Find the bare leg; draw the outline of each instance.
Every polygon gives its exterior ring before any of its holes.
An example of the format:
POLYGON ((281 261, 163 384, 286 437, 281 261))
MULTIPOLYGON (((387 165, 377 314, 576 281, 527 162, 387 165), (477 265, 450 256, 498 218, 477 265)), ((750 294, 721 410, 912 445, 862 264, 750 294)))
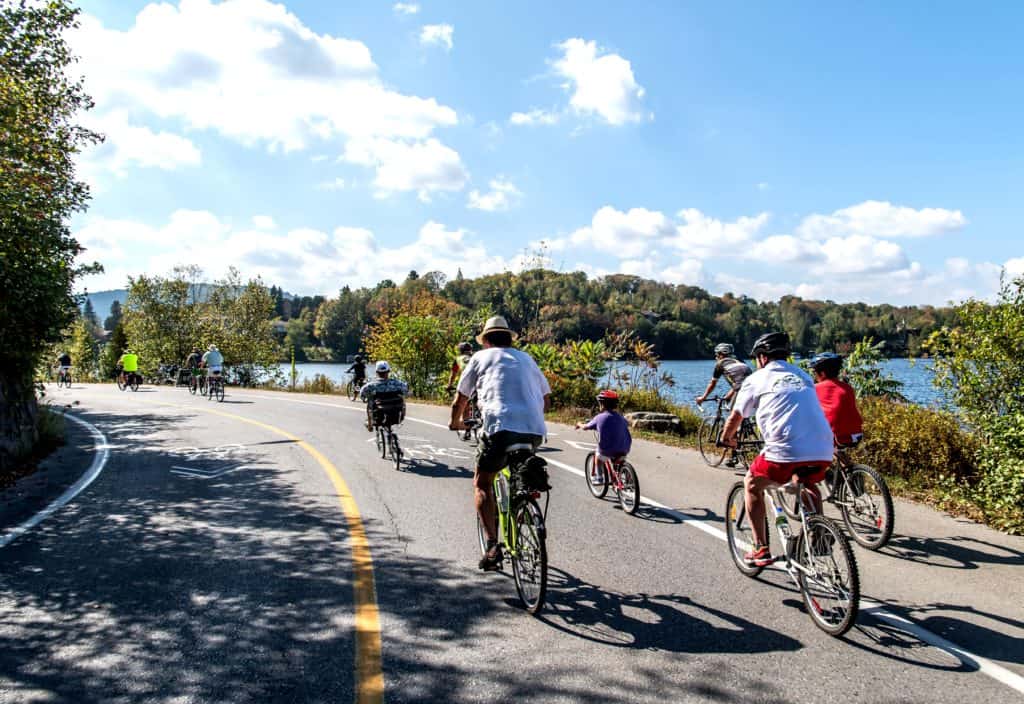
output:
POLYGON ((478 468, 474 476, 475 498, 476 509, 479 517, 483 524, 485 533, 489 541, 497 541, 498 537, 495 533, 496 519, 496 504, 493 489, 493 484, 496 473, 481 472, 478 468))
POLYGON ((768 477, 756 477, 749 473, 744 477, 746 511, 751 524, 751 528, 757 545, 767 545, 768 539, 765 528, 765 513, 764 492, 772 483, 768 477))

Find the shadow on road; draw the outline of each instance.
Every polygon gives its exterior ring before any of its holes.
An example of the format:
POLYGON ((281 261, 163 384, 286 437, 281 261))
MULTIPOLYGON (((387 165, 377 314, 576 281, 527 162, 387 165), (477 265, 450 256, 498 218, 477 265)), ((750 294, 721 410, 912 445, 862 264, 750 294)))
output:
POLYGON ((958 569, 976 569, 987 564, 1024 566, 1024 552, 983 540, 964 536, 952 536, 940 538, 925 538, 896 535, 880 553, 904 560, 926 564, 930 566, 958 569))

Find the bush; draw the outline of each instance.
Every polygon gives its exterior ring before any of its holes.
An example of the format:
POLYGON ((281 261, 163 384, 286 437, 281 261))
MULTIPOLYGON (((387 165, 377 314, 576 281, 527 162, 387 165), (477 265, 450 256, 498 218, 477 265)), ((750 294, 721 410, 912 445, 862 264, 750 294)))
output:
POLYGON ((964 429, 956 417, 950 413, 881 398, 866 398, 859 402, 864 421, 865 438, 856 451, 854 459, 874 467, 888 477, 897 477, 920 488, 946 488, 976 481, 978 473, 976 458, 979 447, 976 438, 964 429))
POLYGON ((322 374, 317 374, 311 379, 303 379, 302 383, 296 385, 294 390, 297 392, 320 394, 335 394, 341 392, 342 388, 328 377, 322 374))

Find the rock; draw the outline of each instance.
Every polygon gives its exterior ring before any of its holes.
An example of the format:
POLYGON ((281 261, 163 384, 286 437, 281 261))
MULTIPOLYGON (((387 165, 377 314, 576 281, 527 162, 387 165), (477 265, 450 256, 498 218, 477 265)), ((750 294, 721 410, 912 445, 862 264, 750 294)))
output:
POLYGON ((634 412, 624 414, 631 428, 656 432, 683 435, 683 428, 681 420, 673 414, 649 412, 634 412))

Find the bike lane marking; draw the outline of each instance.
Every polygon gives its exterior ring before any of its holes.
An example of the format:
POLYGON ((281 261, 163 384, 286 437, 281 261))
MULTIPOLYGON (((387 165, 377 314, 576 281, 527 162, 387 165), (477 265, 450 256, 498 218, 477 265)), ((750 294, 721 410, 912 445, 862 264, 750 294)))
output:
MULTIPOLYGON (((861 598, 862 611, 889 623, 956 658, 965 666, 983 674, 1019 692, 1024 694, 1024 677, 988 659, 973 653, 905 618, 889 611, 880 603, 861 598)), ((665 504, 641 495, 640 500, 647 505, 658 509, 687 525, 698 529, 726 543, 727 535, 725 531, 670 507, 665 504)), ((584 476, 584 470, 545 456, 548 463, 578 476, 584 476)), ((407 416, 406 420, 446 430, 450 429, 447 425, 407 416)), ((361 410, 350 406, 292 399, 285 399, 291 402, 361 410)), ((784 569, 774 564, 771 569, 784 569)))
POLYGON ((382 665, 381 627, 375 587, 372 557, 367 536, 358 506, 346 482, 334 464, 318 450, 300 437, 278 427, 239 415, 200 406, 164 404, 187 410, 197 410, 244 422, 291 440, 314 458, 334 485, 349 531, 354 577, 353 584, 356 645, 355 680, 356 700, 357 704, 377 704, 384 702, 384 683, 382 665))
POLYGON ((0 548, 5 547, 51 516, 82 492, 99 476, 108 461, 110 447, 105 436, 96 426, 72 414, 65 413, 64 417, 69 419, 87 429, 93 437, 95 454, 88 470, 73 484, 47 506, 37 513, 0 537, 0 548))

